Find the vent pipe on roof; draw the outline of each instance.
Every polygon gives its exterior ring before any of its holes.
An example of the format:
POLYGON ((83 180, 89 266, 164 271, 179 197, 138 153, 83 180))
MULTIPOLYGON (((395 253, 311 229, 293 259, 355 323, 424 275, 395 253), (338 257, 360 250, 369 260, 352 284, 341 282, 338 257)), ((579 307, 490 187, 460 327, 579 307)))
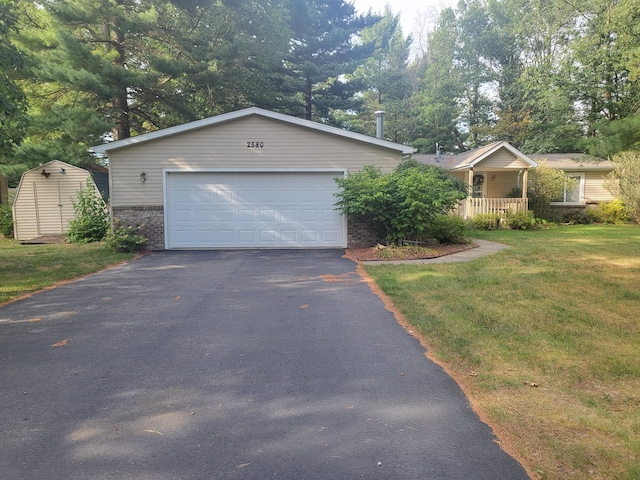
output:
POLYGON ((376 117, 376 137, 380 139, 384 138, 383 137, 383 127, 385 112, 381 110, 379 110, 375 112, 374 113, 376 117))

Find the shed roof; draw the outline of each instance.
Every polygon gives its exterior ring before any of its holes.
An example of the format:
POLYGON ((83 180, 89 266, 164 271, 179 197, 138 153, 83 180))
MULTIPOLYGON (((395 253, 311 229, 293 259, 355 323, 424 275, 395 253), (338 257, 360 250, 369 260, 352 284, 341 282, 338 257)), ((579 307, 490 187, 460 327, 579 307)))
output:
POLYGON ((232 112, 184 124, 175 126, 113 142, 91 147, 91 151, 96 153, 107 154, 109 151, 143 143, 162 138, 231 121, 250 116, 259 116, 343 137, 362 142, 368 143, 400 152, 407 155, 412 153, 416 150, 412 147, 349 131, 335 127, 274 112, 256 107, 251 107, 241 110, 232 112))

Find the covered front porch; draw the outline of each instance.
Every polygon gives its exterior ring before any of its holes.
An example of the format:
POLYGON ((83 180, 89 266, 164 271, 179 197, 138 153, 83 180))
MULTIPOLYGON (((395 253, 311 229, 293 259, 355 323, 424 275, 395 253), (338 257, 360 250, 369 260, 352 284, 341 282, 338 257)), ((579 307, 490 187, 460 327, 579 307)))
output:
POLYGON ((529 169, 537 166, 536 162, 525 155, 507 142, 502 141, 493 143, 477 149, 455 155, 442 155, 439 151, 434 155, 417 154, 413 157, 421 163, 437 166, 445 169, 452 175, 457 177, 467 183, 469 190, 469 197, 461 202, 455 213, 467 220, 481 214, 492 214, 501 215, 507 212, 518 212, 528 210, 527 187, 529 169))
POLYGON ((459 204, 456 210, 457 215, 465 219, 470 219, 478 215, 484 215, 489 214, 498 216, 502 216, 507 212, 515 213, 528 210, 528 199, 524 198, 469 198, 459 204))
POLYGON ((492 215, 503 216, 506 212, 514 213, 528 210, 527 187, 528 169, 512 170, 481 171, 471 168, 466 171, 451 173, 466 180, 469 186, 469 194, 468 198, 460 202, 456 210, 456 214, 465 219, 470 219, 478 215, 492 215))

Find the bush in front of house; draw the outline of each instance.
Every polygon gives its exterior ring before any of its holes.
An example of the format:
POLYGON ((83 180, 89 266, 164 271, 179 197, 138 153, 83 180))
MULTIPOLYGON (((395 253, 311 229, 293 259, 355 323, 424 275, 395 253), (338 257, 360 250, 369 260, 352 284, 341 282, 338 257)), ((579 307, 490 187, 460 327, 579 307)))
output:
POLYGON ((569 191, 577 187, 577 183, 575 179, 567 178, 563 170, 547 166, 544 160, 539 163, 537 168, 530 170, 529 174, 527 194, 529 199, 529 206, 534 212, 535 217, 547 220, 552 219, 551 206, 551 202, 561 198, 565 190, 569 191))
POLYGON ((435 239, 442 244, 452 244, 467 243, 467 223, 460 217, 452 215, 438 215, 431 221, 429 223, 427 231, 428 236, 435 239))
POLYGON ((560 222, 571 225, 588 225, 594 223, 594 216, 588 211, 582 209, 577 210, 570 210, 562 213, 559 219, 560 222))
POLYGON ((614 201, 601 202, 594 208, 587 210, 587 214, 592 218, 593 222, 599 223, 620 224, 628 221, 628 217, 625 204, 620 200, 612 200, 614 201))
POLYGON ((75 214, 75 218, 70 221, 66 236, 67 240, 72 243, 89 243, 103 240, 105 237, 109 228, 109 214, 107 210, 105 202, 92 185, 91 180, 87 179, 85 187, 80 190, 77 195, 77 203, 73 202, 75 214))
POLYGON ((469 221, 471 228, 482 230, 495 230, 499 228, 500 224, 500 217, 496 214, 477 214, 469 221))
POLYGON ((627 151, 616 154, 612 159, 615 164, 614 171, 610 172, 605 183, 605 187, 607 188, 624 203, 626 212, 628 219, 636 223, 640 223, 640 152, 636 151, 627 151))
POLYGON ((394 172, 383 175, 380 170, 368 165, 360 171, 350 174, 346 177, 335 179, 341 190, 335 196, 339 199, 335 204, 340 213, 357 221, 365 222, 378 231, 388 244, 398 244, 404 240, 417 241, 425 240, 428 236, 429 226, 437 216, 449 214, 467 194, 469 188, 463 181, 452 176, 445 170, 438 167, 422 165, 412 159, 398 166, 394 172))
POLYGON ((148 239, 139 233, 143 225, 133 226, 124 226, 119 223, 117 223, 116 227, 105 236, 105 245, 109 248, 117 252, 121 252, 132 253, 141 250, 148 239))
POLYGON ((511 212, 506 212, 503 223, 505 227, 514 230, 528 230, 535 229, 537 225, 537 222, 533 212, 534 211, 529 210, 525 211, 511 212))
POLYGON ((13 224, 12 209, 10 205, 1 204, 0 207, 0 233, 7 238, 13 238, 13 224))

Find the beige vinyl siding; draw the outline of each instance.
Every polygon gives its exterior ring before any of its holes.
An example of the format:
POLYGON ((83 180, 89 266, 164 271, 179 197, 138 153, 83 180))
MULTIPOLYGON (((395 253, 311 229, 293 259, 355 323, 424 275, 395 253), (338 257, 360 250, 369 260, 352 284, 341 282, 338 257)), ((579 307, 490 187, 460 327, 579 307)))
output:
POLYGON ((519 169, 528 168, 529 166, 526 162, 518 158, 506 149, 500 149, 483 160, 474 165, 474 171, 481 171, 493 169, 519 169))
POLYGON ((490 198, 505 198, 512 192, 513 188, 517 186, 518 176, 518 172, 508 171, 510 172, 487 172, 487 196, 490 198), (496 180, 493 180, 494 176, 496 180))
MULTIPOLYGON (((505 172, 485 172, 475 168, 474 173, 485 173, 487 178, 487 198, 506 198, 513 188, 517 186, 517 182, 518 172, 511 171, 505 172), (495 175, 496 180, 492 180, 495 175)), ((468 172, 449 172, 454 176, 464 181, 465 183, 468 182, 468 172)))
POLYGON ((399 152, 268 118, 250 116, 200 129, 181 133, 109 152, 112 206, 163 205, 163 170, 198 170, 217 169, 240 170, 246 169, 283 170, 345 169, 355 171, 366 165, 376 165, 384 172, 390 172, 401 162, 401 156, 399 152), (140 172, 147 172, 147 179, 144 183, 140 181, 140 172), (257 148, 247 147, 247 142, 258 143, 257 148))
POLYGON ((13 207, 15 237, 19 240, 29 240, 44 235, 55 235, 64 234, 67 230, 69 221, 75 217, 73 202, 77 201, 77 194, 80 189, 85 188, 86 180, 91 178, 89 172, 59 161, 53 161, 26 172, 21 179, 16 195, 13 207), (47 178, 40 174, 44 168, 51 175, 47 178), (61 168, 65 168, 65 174, 60 173, 61 168))
POLYGON ((585 203, 593 203, 603 201, 610 201, 616 198, 610 191, 605 188, 604 183, 609 172, 603 171, 587 171, 585 174, 585 186, 584 197, 585 203))

